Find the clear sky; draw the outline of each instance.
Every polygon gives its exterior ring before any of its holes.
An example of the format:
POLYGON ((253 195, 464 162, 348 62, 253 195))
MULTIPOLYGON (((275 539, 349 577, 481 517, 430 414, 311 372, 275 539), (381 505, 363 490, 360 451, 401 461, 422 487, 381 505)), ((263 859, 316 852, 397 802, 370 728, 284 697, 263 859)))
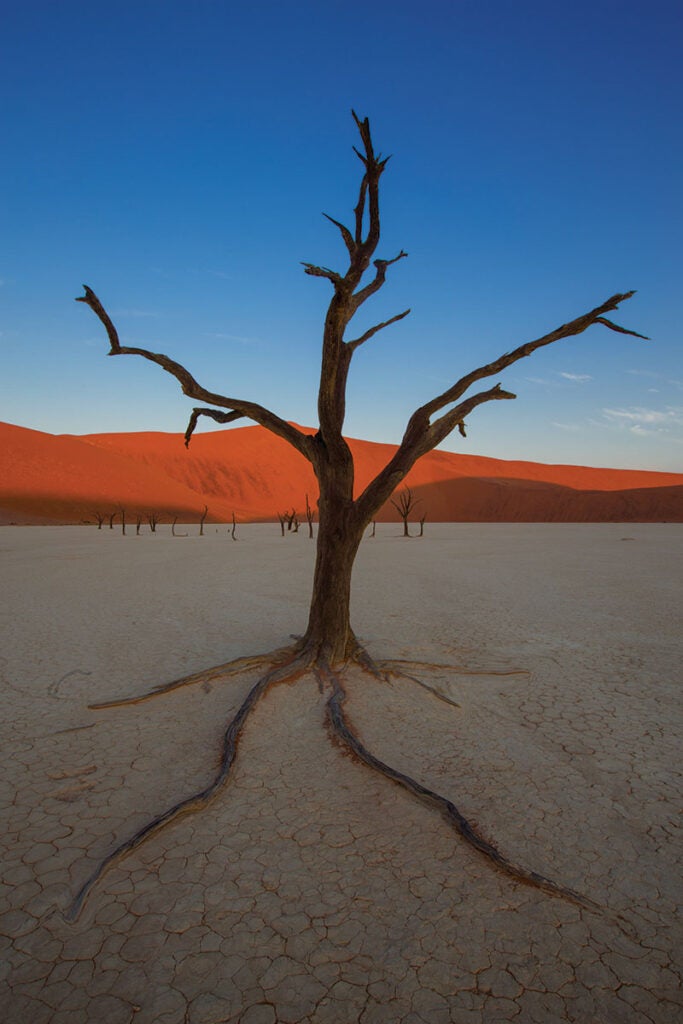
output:
POLYGON ((350 107, 370 117, 377 150, 393 154, 382 181, 383 237, 378 254, 390 259, 403 247, 411 257, 390 268, 387 286, 364 307, 361 329, 412 306, 412 316, 377 335, 356 353, 349 382, 347 434, 398 443, 410 412, 467 371, 591 309, 616 292, 638 289, 613 319, 653 338, 648 343, 597 327, 511 366, 500 379, 519 399, 482 407, 469 418, 467 440, 451 434, 444 448, 504 458, 683 471, 682 215, 683 175, 683 7, 679 0, 575 0, 570 4, 496 0, 232 2, 228 0, 121 0, 117 3, 27 0, 4 5, 0 46, 2 113, 0 292, 0 419, 53 433, 149 430, 184 431, 191 404, 162 370, 135 358, 107 359, 105 334, 90 309, 73 301, 85 281, 100 295, 126 343, 164 351, 183 362, 209 388, 265 404, 285 418, 315 426, 321 328, 331 286, 302 272, 301 260, 344 269, 345 248, 322 212, 349 222, 360 178, 350 107))

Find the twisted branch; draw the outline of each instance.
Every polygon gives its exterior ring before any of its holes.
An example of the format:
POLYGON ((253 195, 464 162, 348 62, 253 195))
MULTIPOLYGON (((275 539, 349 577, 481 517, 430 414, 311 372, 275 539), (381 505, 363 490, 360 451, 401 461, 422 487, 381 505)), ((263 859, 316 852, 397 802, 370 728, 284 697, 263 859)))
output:
POLYGON ((160 366, 178 381, 184 394, 190 397, 231 411, 231 420, 242 416, 251 419, 287 441, 311 462, 312 450, 310 439, 295 427, 266 408, 256 403, 232 398, 211 392, 201 386, 183 365, 161 353, 154 353, 146 349, 121 345, 117 331, 111 319, 97 296, 89 286, 83 285, 85 294, 75 299, 89 306, 105 327, 110 343, 110 355, 138 355, 160 366))

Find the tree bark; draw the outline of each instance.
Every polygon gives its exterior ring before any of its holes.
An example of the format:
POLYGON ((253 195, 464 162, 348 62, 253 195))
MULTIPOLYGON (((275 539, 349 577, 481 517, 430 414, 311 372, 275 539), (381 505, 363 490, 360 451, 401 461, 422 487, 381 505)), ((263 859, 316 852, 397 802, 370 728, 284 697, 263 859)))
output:
POLYGON ((303 641, 305 646, 313 648, 331 664, 346 660, 358 646, 350 622, 350 602, 352 570, 358 548, 368 521, 360 517, 353 500, 353 459, 345 441, 331 450, 327 449, 319 433, 316 437, 317 444, 314 465, 320 488, 316 560, 308 625, 303 641))

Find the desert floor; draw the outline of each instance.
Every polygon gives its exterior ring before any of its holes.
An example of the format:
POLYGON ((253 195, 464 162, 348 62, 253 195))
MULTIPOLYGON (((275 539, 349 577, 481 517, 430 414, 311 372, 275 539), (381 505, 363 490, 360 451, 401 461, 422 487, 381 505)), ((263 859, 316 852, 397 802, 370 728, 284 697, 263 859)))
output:
POLYGON ((379 757, 448 797, 509 857, 583 893, 602 907, 594 913, 514 881, 469 847, 437 811, 351 757, 328 734, 323 695, 311 677, 269 690, 246 725, 233 772, 210 806, 173 822, 106 870, 73 924, 61 914, 98 862, 151 818, 208 784, 215 773, 226 723, 256 679, 255 671, 192 685, 137 705, 91 711, 87 704, 134 693, 232 658, 277 648, 305 624, 315 547, 304 531, 281 538, 278 525, 239 526, 236 544, 225 527, 186 527, 187 537, 82 527, 0 528, 2 630, 2 876, 0 1015, 6 1024, 179 1024, 361 1021, 365 1024, 575 1021, 671 1024, 680 1010, 674 921, 682 889, 674 835, 681 791, 675 760, 681 665, 683 525, 428 525, 423 539, 404 540, 391 525, 363 542, 354 576, 355 629, 376 658, 405 659, 405 670, 459 703, 455 708, 403 677, 380 683, 354 670, 348 676, 348 714, 364 743, 379 757))

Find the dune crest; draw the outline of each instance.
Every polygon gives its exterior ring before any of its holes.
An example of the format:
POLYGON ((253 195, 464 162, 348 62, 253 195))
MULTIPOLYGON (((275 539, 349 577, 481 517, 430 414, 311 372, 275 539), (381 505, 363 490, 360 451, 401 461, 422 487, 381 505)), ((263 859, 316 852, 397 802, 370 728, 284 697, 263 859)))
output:
MULTIPOLYGON (((294 507, 303 512, 306 493, 313 504, 318 491, 311 467, 292 447, 257 425, 196 434, 186 451, 181 434, 156 432, 55 435, 0 422, 0 523, 51 523, 92 521, 94 511, 110 512, 124 506, 128 515, 151 510, 187 521, 197 521, 206 503, 211 521, 229 521, 233 511, 241 521, 275 520, 277 512, 294 507)), ((405 480, 420 500, 415 514, 426 515, 428 521, 515 522, 683 521, 683 474, 542 464, 436 451, 420 460, 405 480)), ((396 446, 349 438, 356 465, 356 493, 360 492, 390 458, 396 446)), ((377 518, 381 521, 396 521, 396 511, 388 504, 377 518)))

